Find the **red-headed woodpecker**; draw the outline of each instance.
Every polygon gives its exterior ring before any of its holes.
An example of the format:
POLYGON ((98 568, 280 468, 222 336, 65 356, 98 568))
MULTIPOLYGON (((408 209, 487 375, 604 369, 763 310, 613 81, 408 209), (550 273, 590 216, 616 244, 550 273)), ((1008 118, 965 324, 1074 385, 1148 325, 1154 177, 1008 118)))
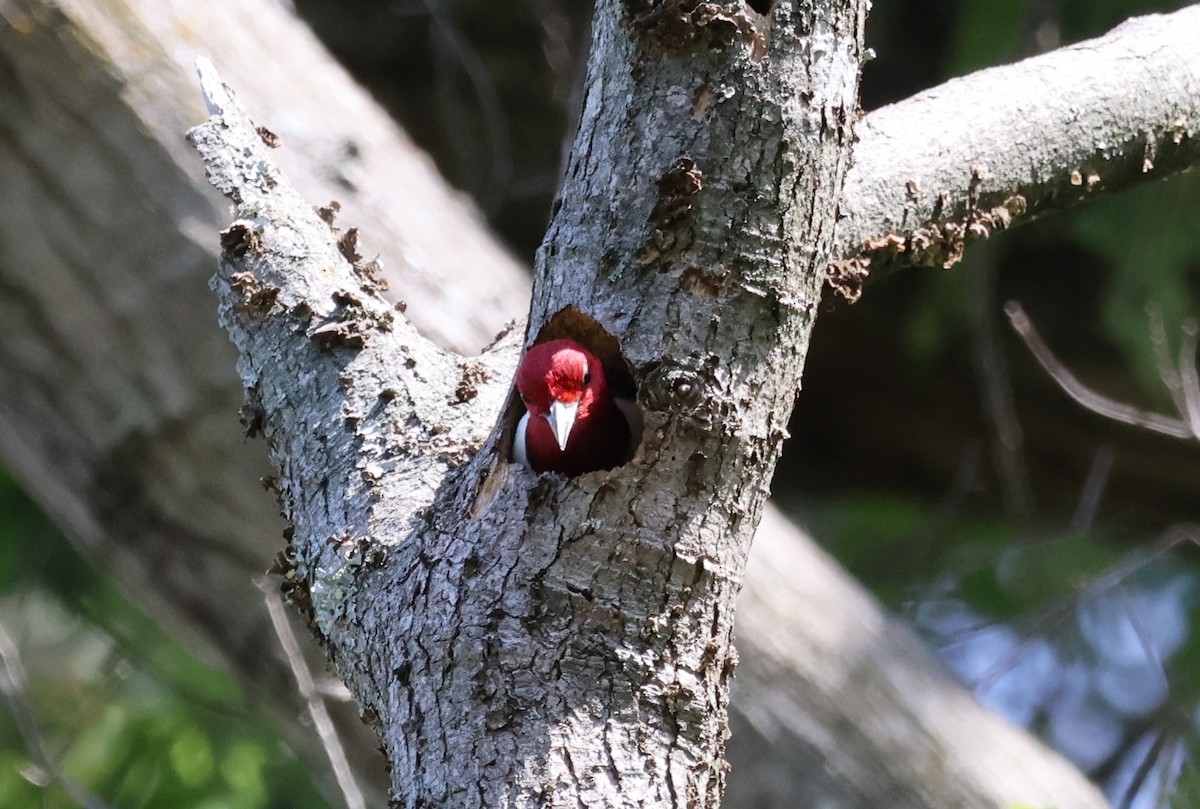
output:
POLYGON ((640 425, 640 416, 633 402, 613 397, 600 360, 577 341, 558 339, 530 347, 517 372, 516 386, 527 411, 521 418, 514 437, 513 460, 537 471, 554 471, 573 476, 596 470, 613 468, 626 462, 632 456, 633 442, 640 437, 630 425, 640 425))

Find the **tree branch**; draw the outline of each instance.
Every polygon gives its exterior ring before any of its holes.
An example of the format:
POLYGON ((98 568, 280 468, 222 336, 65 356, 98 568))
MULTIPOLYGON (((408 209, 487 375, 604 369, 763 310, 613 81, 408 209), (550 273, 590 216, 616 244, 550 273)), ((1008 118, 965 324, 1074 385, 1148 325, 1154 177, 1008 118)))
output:
POLYGON ((740 806, 825 806, 902 809, 957 809, 963 807, 1061 806, 1076 809, 1108 809, 1103 795, 1070 763, 982 705, 956 682, 918 639, 777 511, 766 511, 747 571, 747 584, 739 603, 738 632, 741 661, 734 696, 739 712, 733 728, 744 749, 731 781, 730 796, 740 806), (789 750, 790 766, 808 774, 803 780, 781 780, 773 773, 779 749, 789 750), (836 603, 835 611, 821 608, 836 603))
POLYGON ((867 272, 877 274, 907 265, 949 267, 959 261, 968 242, 1076 204, 1200 166, 1200 5, 1125 22, 1107 35, 1006 66, 991 68, 954 80, 868 114, 859 125, 853 165, 847 179, 830 282, 845 296, 855 298, 867 272))
POLYGON ((0 624, 0 691, 4 696, 17 728, 32 762, 46 779, 58 784, 71 801, 84 809, 112 809, 109 805, 64 775, 59 767, 47 754, 42 736, 27 696, 27 678, 16 643, 12 640, 4 626, 0 624))
MULTIPOLYGON (((1079 807, 1104 807, 1103 797, 1069 764, 997 718, 962 691, 899 624, 883 617, 879 608, 824 555, 791 533, 776 513, 768 509, 742 600, 743 686, 740 703, 742 745, 761 735, 772 739, 773 754, 744 758, 748 768, 761 761, 777 766, 780 748, 820 772, 840 761, 829 777, 810 777, 788 787, 793 800, 796 787, 813 800, 835 800, 844 805, 915 807, 1005 806, 1019 800, 1048 805, 1052 800, 1079 807), (834 628, 815 604, 838 604, 839 624, 834 628), (986 760, 981 762, 979 745, 968 742, 980 733, 989 738, 986 760), (855 728, 853 735, 826 733, 828 727, 855 728), (779 699, 793 700, 798 707, 781 711, 779 699), (865 691, 876 696, 864 704, 859 695, 865 691), (877 767, 879 761, 894 762, 886 772, 877 767), (897 724, 897 717, 912 717, 914 722, 897 724)), ((257 168, 265 157, 249 122, 241 126, 241 136, 218 150, 243 156, 248 150, 259 156, 248 163, 257 168)), ((313 582, 311 589, 326 592, 351 580, 327 560, 307 566, 335 574, 313 582)), ((742 773, 733 790, 733 801, 752 802, 746 793, 768 782, 742 773)), ((347 615, 317 621, 322 631, 335 630, 347 615)), ((268 185, 277 194, 279 179, 267 169, 268 185)), ((368 546, 357 546, 354 554, 363 559, 373 552, 368 546)), ((310 247, 300 253, 319 257, 320 252, 310 247)), ((508 387, 502 380, 488 386, 499 390, 508 387)), ((330 238, 316 226, 313 237, 330 238)))
POLYGON ((458 357, 427 341, 383 295, 379 265, 356 254, 353 240, 341 235, 286 182, 268 153, 270 145, 205 59, 197 62, 205 100, 213 117, 187 134, 205 164, 210 182, 235 202, 237 218, 222 234, 223 259, 212 283, 220 302, 219 317, 239 351, 239 370, 247 396, 248 433, 264 433, 278 470, 281 504, 292 525, 286 573, 303 586, 292 594, 321 636, 336 643, 352 616, 350 582, 355 576, 382 565, 389 549, 376 545, 378 523, 391 524, 394 537, 430 505, 445 476, 479 448, 507 394, 507 375, 492 385, 497 369, 511 369, 515 340, 499 341, 477 360, 458 357))
MULTIPOLYGON (((0 452, 5 466, 85 555, 108 571, 126 593, 195 653, 236 673, 259 694, 298 753, 312 764, 324 758, 311 730, 293 719, 305 711, 294 690, 275 687, 290 676, 253 583, 280 547, 278 510, 254 483, 270 473, 261 446, 246 442, 235 426, 243 395, 234 366, 236 353, 214 321, 207 285, 220 250, 213 233, 228 224, 227 204, 205 182, 200 164, 179 134, 204 116, 193 69, 194 56, 207 53, 242 90, 242 97, 283 140, 274 156, 309 200, 341 205, 340 221, 358 226, 367 242, 388 247, 384 274, 409 305, 409 316, 422 333, 458 351, 475 351, 529 304, 529 272, 486 230, 476 207, 439 177, 431 162, 318 42, 312 32, 277 0, 216 0, 204 3, 164 3, 152 0, 13 0, 5 4, 0 25, 0 105, 5 111, 0 142, 0 347, 0 452), (46 221, 61 223, 51 239, 46 221)), ((383 771, 376 740, 343 705, 330 706, 373 805, 378 804, 383 771)), ((311 664, 323 665, 325 653, 306 643, 311 664)), ((337 795, 327 774, 313 768, 322 788, 337 795)))
MULTIPOLYGON (((1015 301, 1009 301, 1004 308, 1012 326, 1047 373, 1072 399, 1085 408, 1107 418, 1175 438, 1190 439, 1200 438, 1187 418, 1180 419, 1140 409, 1114 400, 1096 392, 1084 385, 1053 353, 1043 340, 1021 305, 1015 301)), ((1180 375, 1185 377, 1189 367, 1195 368, 1194 346, 1190 356, 1186 351, 1182 353, 1180 375)), ((1184 386, 1185 390, 1195 386, 1184 386)))

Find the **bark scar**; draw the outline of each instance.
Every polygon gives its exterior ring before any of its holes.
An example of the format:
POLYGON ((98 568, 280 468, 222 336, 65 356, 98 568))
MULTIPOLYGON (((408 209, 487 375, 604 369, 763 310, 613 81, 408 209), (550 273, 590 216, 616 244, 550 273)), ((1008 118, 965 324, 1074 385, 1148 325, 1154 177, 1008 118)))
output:
POLYGON ((657 266, 661 269, 668 269, 681 258, 683 253, 693 242, 695 221, 694 208, 703 189, 703 174, 695 161, 687 156, 677 159, 672 165, 657 181, 658 199, 649 216, 651 230, 646 242, 634 258, 642 267, 657 266))
POLYGON ((733 2, 703 2, 699 0, 623 0, 626 17, 638 38, 644 45, 670 51, 682 51, 698 46, 719 50, 740 39, 751 45, 752 60, 757 61, 765 54, 767 35, 766 15, 758 8, 770 9, 774 4, 773 0, 761 1, 755 3, 733 2))

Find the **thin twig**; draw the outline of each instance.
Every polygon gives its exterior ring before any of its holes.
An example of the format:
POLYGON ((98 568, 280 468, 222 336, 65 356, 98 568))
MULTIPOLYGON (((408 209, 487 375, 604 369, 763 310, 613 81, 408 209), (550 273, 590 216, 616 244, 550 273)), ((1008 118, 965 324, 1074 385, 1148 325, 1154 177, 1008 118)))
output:
POLYGON ((365 809, 364 798, 355 780, 336 730, 319 691, 305 662, 297 639, 287 619, 282 602, 272 582, 265 578, 260 578, 255 583, 263 593, 265 603, 275 632, 296 680, 298 690, 305 701, 311 718, 329 758, 336 779, 348 809, 365 809))
POLYGON ((1098 451, 1095 455, 1083 487, 1080 498, 1070 524, 1071 529, 1076 532, 1083 532, 1091 527, 1099 507, 1101 498, 1107 483, 1114 459, 1112 451, 1106 448, 1098 451))
POLYGON ((989 427, 994 463, 1007 509, 1016 516, 1027 517, 1034 512, 1034 498, 1023 448, 1023 435, 1017 416, 1007 362, 1000 342, 1000 327, 995 317, 995 286, 996 264, 992 249, 986 246, 976 251, 974 271, 968 275, 967 308, 971 334, 972 357, 983 403, 983 411, 989 427))
POLYGON ((1173 363, 1161 308, 1156 306, 1148 306, 1147 310, 1150 338, 1159 377, 1171 397, 1177 412, 1181 415, 1185 413, 1187 407, 1179 374, 1173 363))
POLYGON ((543 57, 551 75, 552 97, 565 108, 570 102, 573 86, 577 77, 578 58, 572 40, 571 20, 556 0, 526 0, 540 26, 543 57))
POLYGON ((1160 730, 1156 735, 1148 751, 1140 763, 1123 795, 1118 809, 1130 809, 1141 788, 1156 763, 1160 759, 1167 741, 1167 730, 1160 730))
MULTIPOLYGON (((1078 584, 1074 593, 1064 598, 1057 598, 1032 617, 1043 637, 1073 618, 1080 599, 1086 593, 1097 594, 1117 587, 1133 628, 1149 660, 1155 663, 1162 678, 1168 677, 1161 658, 1153 648, 1147 627, 1139 614, 1135 614, 1135 605, 1130 603, 1127 582, 1136 572, 1148 564, 1165 556, 1183 543, 1200 544, 1200 524, 1180 523, 1169 527, 1146 549, 1146 553, 1111 566, 1105 571, 1078 584)), ((1031 639, 1027 636, 1004 656, 987 668, 970 686, 978 694, 983 693, 1015 666, 1031 639)), ((994 624, 990 620, 956 634, 948 644, 961 642, 994 624)))
POLYGON ((1179 360, 1179 373, 1185 407, 1181 414, 1186 417, 1190 429, 1195 437, 1200 438, 1200 381, 1197 370, 1198 329, 1195 320, 1184 325, 1179 360))
POLYGON ((1189 439, 1197 437, 1188 423, 1182 420, 1139 409, 1103 396, 1087 387, 1064 365, 1053 354, 1037 332, 1023 308, 1016 301, 1009 301, 1004 308, 1014 329, 1044 369, 1069 396, 1085 408, 1110 419, 1176 438, 1189 439))
POLYGON ((86 809, 113 809, 108 804, 71 780, 66 778, 46 754, 44 742, 26 695, 26 675, 17 647, 1 623, 0 626, 0 660, 3 664, 3 674, 0 678, 0 689, 4 694, 26 748, 34 764, 47 776, 64 790, 73 802, 86 809))
POLYGON ((910 564, 922 574, 933 566, 932 561, 944 536, 957 518, 959 510, 967 496, 981 488, 981 469, 982 449, 977 442, 972 442, 964 450, 954 476, 945 494, 940 498, 926 527, 920 534, 921 538, 910 556, 910 564))
POLYGON ((1117 594, 1136 637, 1147 659, 1153 666, 1164 684, 1169 688, 1170 682, 1161 656, 1155 647, 1150 629, 1146 624, 1136 599, 1137 594, 1132 592, 1127 581, 1119 584, 1114 588, 1117 594))
POLYGON ((1119 585, 1147 564, 1165 557, 1179 546, 1187 542, 1200 547, 1200 524, 1192 523, 1180 523, 1168 527, 1152 544, 1145 548, 1145 553, 1112 566, 1107 570, 1086 581, 1082 582, 1079 589, 1097 592, 1119 585))

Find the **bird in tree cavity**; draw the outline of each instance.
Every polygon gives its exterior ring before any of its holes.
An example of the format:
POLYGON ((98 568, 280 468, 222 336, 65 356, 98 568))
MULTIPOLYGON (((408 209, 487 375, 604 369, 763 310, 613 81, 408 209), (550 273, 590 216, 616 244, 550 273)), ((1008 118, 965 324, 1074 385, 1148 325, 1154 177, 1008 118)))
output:
POLYGON ((518 423, 513 444, 513 460, 537 472, 553 471, 572 476, 621 465, 633 457, 635 435, 631 425, 641 421, 633 401, 613 396, 601 361, 579 342, 569 339, 558 339, 532 346, 518 367, 516 385, 526 411, 518 423))

